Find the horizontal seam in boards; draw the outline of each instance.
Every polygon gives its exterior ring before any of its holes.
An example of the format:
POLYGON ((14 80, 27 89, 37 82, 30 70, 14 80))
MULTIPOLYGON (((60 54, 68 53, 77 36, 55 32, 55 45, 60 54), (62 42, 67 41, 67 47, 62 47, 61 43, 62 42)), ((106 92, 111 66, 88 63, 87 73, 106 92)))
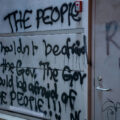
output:
POLYGON ((85 29, 83 28, 80 28, 76 29, 68 29, 56 30, 52 30, 38 31, 22 32, 12 33, 0 33, 0 37, 8 37, 21 36, 30 36, 43 35, 49 35, 62 34, 71 34, 75 33, 76 34, 80 34, 84 33, 85 29))

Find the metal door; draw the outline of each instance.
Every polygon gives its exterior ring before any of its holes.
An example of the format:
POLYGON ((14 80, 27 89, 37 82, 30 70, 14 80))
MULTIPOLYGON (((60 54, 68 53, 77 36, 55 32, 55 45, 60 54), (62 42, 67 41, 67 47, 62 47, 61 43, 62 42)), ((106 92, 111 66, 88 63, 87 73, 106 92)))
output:
POLYGON ((93 48, 94 58, 94 82, 95 87, 94 92, 95 90, 94 99, 94 119, 97 120, 120 120, 120 1, 118 0, 94 0, 94 4, 95 6, 93 11, 94 15, 93 24, 93 42, 94 50, 93 48))

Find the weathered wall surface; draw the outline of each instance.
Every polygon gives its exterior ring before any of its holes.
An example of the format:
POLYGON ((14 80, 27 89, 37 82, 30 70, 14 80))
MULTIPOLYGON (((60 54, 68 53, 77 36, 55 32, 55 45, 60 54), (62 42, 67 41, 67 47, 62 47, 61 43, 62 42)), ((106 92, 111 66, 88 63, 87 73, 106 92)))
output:
POLYGON ((24 0, 18 1, 14 0, 8 1, 0 0, 0 66, 0 108, 40 117, 47 118, 53 120, 83 120, 87 119, 87 42, 88 37, 87 34, 87 21, 88 23, 87 12, 88 2, 86 1, 83 2, 83 12, 79 14, 76 10, 75 4, 73 0, 59 1, 48 0, 44 1, 40 0, 35 0, 34 2, 31 0, 24 0))
POLYGON ((94 75, 95 81, 95 87, 100 86, 103 88, 111 89, 111 91, 107 92, 100 92, 100 90, 96 90, 95 97, 95 120, 119 120, 120 118, 120 91, 119 93, 120 89, 120 18, 119 14, 120 8, 120 1, 118 0, 113 1, 111 0, 107 1, 103 0, 95 0, 95 14, 94 31, 94 38, 93 42, 95 40, 94 46, 95 62, 95 77, 94 75), (100 82, 99 83, 98 79, 100 75, 102 77, 102 81, 100 82))

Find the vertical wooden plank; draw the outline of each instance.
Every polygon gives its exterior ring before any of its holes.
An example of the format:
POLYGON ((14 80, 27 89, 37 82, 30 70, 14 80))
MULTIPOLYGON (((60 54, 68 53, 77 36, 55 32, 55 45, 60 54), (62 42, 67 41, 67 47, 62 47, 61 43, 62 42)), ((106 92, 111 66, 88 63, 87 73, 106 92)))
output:
POLYGON ((88 63, 88 120, 92 120, 92 4, 93 0, 89 0, 88 9, 88 61, 87 59, 88 63))

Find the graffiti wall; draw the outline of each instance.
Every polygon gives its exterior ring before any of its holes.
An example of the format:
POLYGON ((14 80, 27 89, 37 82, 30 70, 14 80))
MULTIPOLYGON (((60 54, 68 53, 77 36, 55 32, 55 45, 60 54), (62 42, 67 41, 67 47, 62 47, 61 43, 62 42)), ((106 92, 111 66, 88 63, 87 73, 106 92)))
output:
POLYGON ((17 1, 16 3, 16 0, 8 1, 10 0, 4 1, 5 0, 0 0, 1 4, 0 5, 1 10, 0 23, 0 27, 2 27, 2 29, 0 31, 2 33, 13 32, 11 33, 18 32, 36 31, 53 30, 67 29, 74 28, 83 28, 84 26, 82 23, 84 16, 84 23, 87 27, 87 18, 85 18, 87 14, 87 8, 86 10, 87 5, 87 1, 83 1, 81 14, 77 9, 76 6, 76 1, 74 0, 66 0, 62 1, 48 0, 46 2, 39 0, 35 0, 35 2, 34 2, 31 0, 27 0, 17 1), (84 10, 85 14, 83 12, 84 10))
POLYGON ((87 12, 85 16, 85 11, 87 11, 87 1, 83 3, 83 12, 78 12, 76 9, 75 1, 71 0, 64 1, 46 0, 48 1, 35 0, 34 2, 31 0, 24 0, 18 1, 14 0, 8 1, 0 0, 1 4, 0 5, 0 57, 0 108, 6 110, 14 111, 23 114, 36 116, 42 118, 53 120, 87 120, 87 54, 87 38, 88 40, 87 31, 87 12), (68 30, 72 30, 72 33, 61 33, 64 29, 68 30), (74 29, 79 29, 76 33, 74 29), (81 28, 83 31, 79 32, 81 28))

